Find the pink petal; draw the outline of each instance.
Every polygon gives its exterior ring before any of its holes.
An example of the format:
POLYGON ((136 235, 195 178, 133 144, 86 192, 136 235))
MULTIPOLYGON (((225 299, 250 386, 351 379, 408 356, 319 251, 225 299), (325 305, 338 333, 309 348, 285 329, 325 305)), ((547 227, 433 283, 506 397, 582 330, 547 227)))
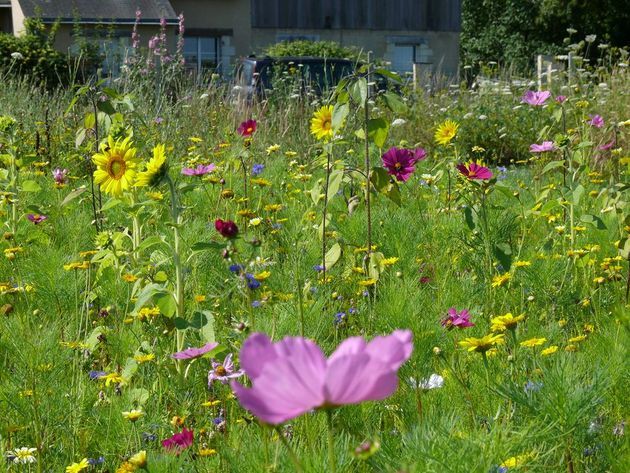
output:
POLYGON ((276 359, 277 355, 274 347, 267 335, 260 333, 255 333, 248 338, 244 343, 240 353, 240 364, 248 376, 253 380, 259 376, 266 364, 276 359))
POLYGON ((369 355, 385 364, 395 370, 399 368, 403 363, 409 359, 413 350, 413 341, 412 343, 413 333, 409 330, 396 330, 391 335, 375 337, 367 346, 366 351, 369 355))
POLYGON ((364 351, 367 345, 364 339, 358 336, 348 338, 342 342, 332 354, 329 358, 327 364, 329 366, 337 359, 344 356, 356 354, 360 353, 364 351))
POLYGON ((394 393, 397 387, 398 381, 396 370, 364 353, 346 355, 338 358, 329 366, 326 377, 326 404, 331 405, 339 405, 352 404, 366 401, 383 399, 394 393))

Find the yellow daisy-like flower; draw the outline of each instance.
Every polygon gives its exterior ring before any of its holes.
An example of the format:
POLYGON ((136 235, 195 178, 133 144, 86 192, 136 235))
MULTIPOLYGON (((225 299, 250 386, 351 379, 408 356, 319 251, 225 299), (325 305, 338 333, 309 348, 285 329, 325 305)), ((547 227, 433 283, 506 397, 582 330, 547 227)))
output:
POLYGON ((147 353, 149 354, 138 354, 134 356, 134 360, 138 363, 140 364, 152 361, 155 359, 155 354, 151 353, 147 353))
POLYGON ((148 186, 153 187, 157 186, 161 182, 165 175, 167 170, 165 150, 165 145, 159 144, 153 148, 153 157, 147 162, 145 170, 137 174, 135 186, 140 187, 148 186))
POLYGON ((318 109, 314 114, 311 120, 310 131, 319 140, 332 138, 333 134, 332 123, 332 117, 333 105, 325 105, 318 109))
POLYGON ((543 356, 548 356, 557 352, 559 347, 556 345, 554 345, 542 350, 540 353, 543 356))
POLYGON ((469 349, 467 351, 473 351, 481 353, 484 353, 493 348, 495 345, 504 343, 504 334, 494 335, 490 334, 480 338, 470 337, 458 342, 461 347, 469 349))
POLYGON ((79 473, 84 470, 88 468, 90 466, 87 458, 83 458, 79 463, 74 463, 66 467, 66 473, 79 473))
POLYGON ((199 451, 199 455, 203 457, 206 456, 211 456, 216 454, 218 452, 214 449, 208 448, 200 448, 199 451))
POLYGON ((138 468, 143 468, 146 466, 147 462, 147 451, 143 450, 137 453, 129 458, 127 462, 138 468))
POLYGON ((132 411, 128 411, 122 412, 122 416, 126 419, 132 422, 134 422, 141 418, 144 414, 143 411, 135 409, 130 410, 132 411))
POLYGON ((138 468, 129 462, 124 462, 117 468, 116 473, 134 473, 137 469, 138 468))
POLYGON ((456 135, 459 127, 459 124, 451 120, 447 120, 439 125, 435 133, 434 137, 436 142, 441 145, 448 145, 453 139, 456 135))
POLYGON ((119 196, 127 189, 132 186, 136 176, 138 160, 136 156, 136 148, 132 147, 131 137, 115 141, 113 137, 109 136, 106 143, 103 143, 100 148, 100 152, 94 155, 92 159, 97 168, 94 172, 94 179, 96 184, 100 185, 101 190, 106 193, 115 196, 119 196))
POLYGON ((497 275, 493 277, 491 286, 494 288, 497 287, 501 287, 511 280, 511 273, 507 272, 500 275, 497 275))
POLYGON ((509 313, 505 314, 505 315, 492 318, 491 321, 491 330, 494 332, 502 332, 506 330, 512 330, 516 328, 519 322, 523 321, 525 317, 524 313, 516 317, 509 313))
POLYGON ((531 338, 520 343, 520 346, 525 347, 534 347, 542 345, 548 340, 545 338, 531 338))
POLYGON ((571 343, 577 343, 586 340, 587 336, 585 335, 580 335, 569 339, 568 342, 571 343))

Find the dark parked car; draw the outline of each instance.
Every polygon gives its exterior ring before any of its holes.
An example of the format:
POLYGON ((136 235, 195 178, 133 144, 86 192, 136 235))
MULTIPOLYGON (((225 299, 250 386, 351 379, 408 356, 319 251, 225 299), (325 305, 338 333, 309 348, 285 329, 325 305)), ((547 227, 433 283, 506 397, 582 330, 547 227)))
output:
POLYGON ((269 90, 279 87, 280 81, 296 89, 297 93, 303 94, 309 92, 319 95, 338 84, 341 79, 353 73, 358 64, 348 59, 329 59, 317 57, 282 57, 278 58, 266 57, 249 57, 241 59, 236 69, 234 92, 235 98, 250 100, 257 98, 264 98, 269 90))

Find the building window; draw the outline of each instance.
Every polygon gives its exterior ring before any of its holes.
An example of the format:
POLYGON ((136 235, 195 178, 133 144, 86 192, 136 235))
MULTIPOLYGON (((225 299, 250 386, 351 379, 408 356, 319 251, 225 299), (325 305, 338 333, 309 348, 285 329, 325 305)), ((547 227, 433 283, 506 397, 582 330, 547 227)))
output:
POLYGON ((187 68, 194 71, 198 74, 209 71, 215 71, 219 68, 220 46, 221 42, 219 37, 213 36, 186 36, 184 44, 184 56, 187 68))
POLYGON ((391 69, 401 74, 413 72, 413 64, 431 64, 432 52, 425 39, 414 37, 408 37, 401 36, 397 37, 390 37, 388 49, 391 62, 391 69))

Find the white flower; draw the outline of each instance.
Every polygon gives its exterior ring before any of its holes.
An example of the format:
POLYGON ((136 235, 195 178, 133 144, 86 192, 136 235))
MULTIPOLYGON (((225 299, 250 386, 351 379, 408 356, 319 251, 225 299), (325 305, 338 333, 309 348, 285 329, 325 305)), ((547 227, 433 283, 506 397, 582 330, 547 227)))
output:
POLYGON ((406 120, 401 118, 398 118, 394 120, 391 125, 392 127, 396 127, 401 126, 407 123, 406 120))
POLYGON ((205 93, 201 95, 200 98, 201 99, 205 99, 209 97, 209 94, 207 93, 205 93))
POLYGON ((24 59, 24 56, 19 52, 13 52, 12 54, 11 52, 11 57, 16 60, 20 60, 24 59))
POLYGON ((488 118, 487 115, 481 114, 483 115, 479 115, 478 119, 481 120, 486 120, 488 118))
POLYGON ((444 380, 442 376, 434 373, 428 379, 426 378, 422 379, 419 381, 412 377, 409 378, 409 383, 412 387, 417 388, 424 390, 428 390, 442 388, 444 384, 444 380))
POLYGON ((589 34, 591 35, 586 35, 585 40, 586 42, 591 43, 595 41, 597 37, 597 35, 595 34, 589 34))
POLYGON ((18 464, 23 463, 21 464, 33 463, 37 461, 33 453, 37 451, 37 448, 22 447, 12 451, 6 452, 11 459, 12 456, 12 462, 18 464))

